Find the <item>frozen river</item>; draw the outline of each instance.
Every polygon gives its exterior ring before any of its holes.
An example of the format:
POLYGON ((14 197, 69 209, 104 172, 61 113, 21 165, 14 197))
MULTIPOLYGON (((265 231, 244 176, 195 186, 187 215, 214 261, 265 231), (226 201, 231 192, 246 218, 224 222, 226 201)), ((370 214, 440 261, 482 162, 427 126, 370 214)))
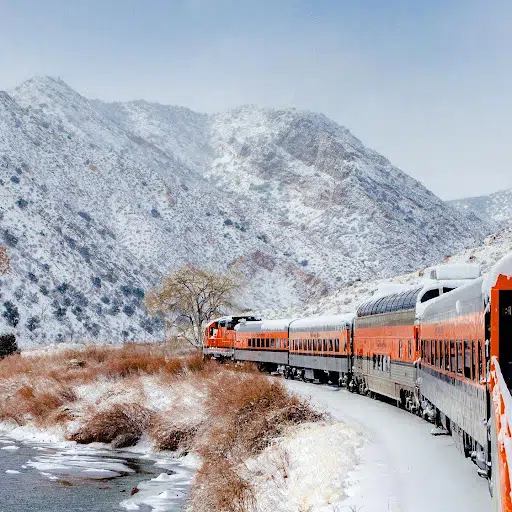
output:
POLYGON ((138 510, 142 512, 151 510, 170 511, 182 510, 185 502, 192 473, 173 459, 156 459, 126 451, 115 451, 70 445, 56 445, 24 444, 0 435, 0 512, 45 512, 82 511, 92 512, 138 510), (131 496, 134 487, 139 490, 131 496))
POLYGON ((288 389, 311 398, 312 404, 329 412, 332 416, 345 422, 362 432, 367 441, 361 453, 359 464, 352 473, 345 510, 357 510, 363 512, 483 512, 491 509, 491 501, 486 480, 477 475, 476 466, 456 450, 451 436, 431 436, 432 425, 413 415, 388 404, 350 393, 344 389, 301 382, 282 380, 288 389))

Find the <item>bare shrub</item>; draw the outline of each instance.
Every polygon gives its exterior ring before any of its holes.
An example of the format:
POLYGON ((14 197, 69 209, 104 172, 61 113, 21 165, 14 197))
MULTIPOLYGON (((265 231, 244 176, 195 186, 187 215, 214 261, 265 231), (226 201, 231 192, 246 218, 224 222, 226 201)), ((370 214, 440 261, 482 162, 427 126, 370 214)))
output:
POLYGON ((196 447, 205 462, 197 474, 191 494, 193 504, 199 506, 198 510, 221 510, 239 512, 253 509, 253 493, 249 482, 241 476, 244 460, 259 453, 271 443, 272 439, 282 434, 287 426, 324 419, 324 415, 315 412, 306 401, 287 392, 283 385, 260 374, 229 371, 224 371, 210 377, 206 382, 208 387, 207 420, 198 433, 196 447))
POLYGON ((128 436, 132 439, 138 440, 142 434, 150 425, 152 414, 150 410, 136 403, 115 403, 108 409, 95 413, 88 417, 83 423, 78 430, 71 435, 70 439, 83 444, 95 442, 111 443, 120 436, 128 436))
POLYGON ((197 427, 175 422, 165 414, 160 414, 154 421, 149 431, 149 435, 154 444, 155 449, 160 450, 180 451, 183 453, 189 451, 192 445, 192 442, 197 431, 197 427))
POLYGON ((252 486, 249 481, 241 477, 234 464, 223 456, 205 461, 197 473, 195 481, 195 487, 191 497, 191 501, 192 509, 197 512, 222 511, 225 512, 246 512, 254 509, 255 505, 255 500, 252 486))
POLYGON ((26 424, 31 419, 37 426, 49 426, 60 422, 65 416, 69 418, 71 416, 64 413, 63 407, 75 401, 76 395, 71 387, 63 385, 57 382, 50 382, 45 383, 45 390, 38 390, 35 386, 27 384, 22 386, 13 394, 4 398, 0 406, 0 419, 7 421, 13 421, 20 425, 26 424))

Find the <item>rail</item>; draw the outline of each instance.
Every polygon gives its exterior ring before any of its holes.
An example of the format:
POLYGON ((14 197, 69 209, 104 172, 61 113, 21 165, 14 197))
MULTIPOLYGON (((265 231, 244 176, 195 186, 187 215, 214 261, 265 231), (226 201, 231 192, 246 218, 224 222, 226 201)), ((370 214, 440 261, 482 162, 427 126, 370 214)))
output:
POLYGON ((492 356, 490 366, 490 387, 492 402, 491 414, 492 460, 493 473, 492 477, 493 507, 493 512, 512 512, 512 497, 511 493, 512 471, 512 397, 503 377, 497 357, 492 356))

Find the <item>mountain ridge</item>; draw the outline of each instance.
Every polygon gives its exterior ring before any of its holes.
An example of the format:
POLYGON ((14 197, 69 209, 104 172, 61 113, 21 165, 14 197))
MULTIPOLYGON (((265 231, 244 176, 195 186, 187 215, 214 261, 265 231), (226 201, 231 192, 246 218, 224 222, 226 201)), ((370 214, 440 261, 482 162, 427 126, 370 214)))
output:
POLYGON ((148 318, 143 306, 144 291, 156 284, 163 274, 189 262, 221 273, 236 265, 249 283, 239 302, 249 307, 282 307, 310 302, 358 279, 387 276, 435 263, 447 254, 476 244, 493 228, 475 215, 457 212, 373 150, 369 149, 348 130, 319 113, 245 106, 214 115, 142 101, 108 103, 85 98, 61 80, 45 77, 31 79, 8 93, 0 92, 0 244, 8 245, 12 264, 11 274, 0 278, 0 329, 6 301, 15 305, 20 311, 19 336, 24 344, 44 343, 50 339, 90 338, 97 341, 162 337, 163 329, 157 320, 148 318))
POLYGON ((500 224, 512 224, 512 188, 502 190, 486 195, 471 197, 448 201, 451 206, 462 212, 472 211, 481 218, 486 221, 491 221, 500 224))

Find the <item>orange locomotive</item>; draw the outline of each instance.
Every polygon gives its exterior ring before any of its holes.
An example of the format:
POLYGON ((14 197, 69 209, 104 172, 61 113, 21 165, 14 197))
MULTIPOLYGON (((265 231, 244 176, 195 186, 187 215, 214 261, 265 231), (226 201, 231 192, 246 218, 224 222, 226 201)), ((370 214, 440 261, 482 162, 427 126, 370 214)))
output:
POLYGON ((204 340, 203 353, 207 356, 219 359, 232 359, 234 355, 235 331, 235 327, 241 322, 252 321, 259 320, 253 316, 225 316, 211 321, 206 327, 204 340))

